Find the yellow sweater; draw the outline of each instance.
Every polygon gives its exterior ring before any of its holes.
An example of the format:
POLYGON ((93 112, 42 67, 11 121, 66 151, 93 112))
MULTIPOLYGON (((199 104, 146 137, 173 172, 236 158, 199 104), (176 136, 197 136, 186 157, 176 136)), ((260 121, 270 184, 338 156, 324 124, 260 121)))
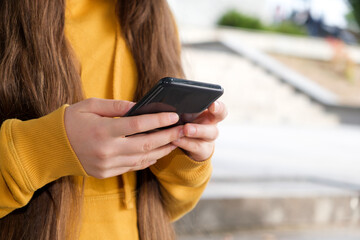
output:
MULTIPOLYGON (((0 134, 0 218, 5 216, 14 210, 27 204, 35 191, 46 184, 63 176, 72 175, 77 176, 80 180, 85 177, 84 203, 80 239, 138 239, 135 191, 136 180, 134 171, 116 177, 100 180, 88 176, 82 167, 67 138, 64 126, 64 112, 66 105, 41 118, 27 121, 12 119, 6 121, 2 124, 0 134)), ((132 56, 121 35, 114 11, 115 0, 68 0, 66 12, 66 34, 76 53, 82 68, 81 77, 86 97, 110 98, 128 100, 132 100, 136 85, 136 70, 132 56)), ((171 214, 172 219, 176 220, 193 208, 199 199, 211 175, 211 167, 210 160, 202 162, 196 162, 189 158, 180 149, 175 149, 172 153, 157 162, 151 169, 160 182, 166 206, 171 214)))

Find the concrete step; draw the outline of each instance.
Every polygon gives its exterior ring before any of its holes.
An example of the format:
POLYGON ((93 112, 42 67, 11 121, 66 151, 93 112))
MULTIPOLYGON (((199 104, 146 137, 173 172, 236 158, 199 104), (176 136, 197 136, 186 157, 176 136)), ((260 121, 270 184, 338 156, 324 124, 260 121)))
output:
POLYGON ((196 48, 185 47, 183 50, 183 61, 187 77, 191 79, 218 84, 224 87, 225 93, 220 99, 228 106, 229 114, 225 122, 238 125, 249 124, 265 124, 319 126, 333 126, 339 124, 339 119, 336 115, 326 113, 322 106, 313 102, 304 94, 296 92, 293 87, 280 81, 278 78, 268 73, 258 66, 253 64, 248 60, 236 54, 232 54, 222 51, 211 51, 204 49, 200 49, 198 45, 196 48))
POLYGON ((252 229, 271 228, 332 227, 336 226, 359 227, 360 221, 360 207, 359 198, 360 182, 359 173, 360 139, 359 129, 350 127, 324 128, 312 128, 229 126, 220 126, 221 135, 219 139, 213 161, 214 168, 213 177, 203 195, 202 199, 193 211, 175 224, 179 233, 194 234, 213 233, 252 229))
POLYGON ((176 227, 181 234, 209 233, 264 228, 282 228, 286 227, 297 228, 307 226, 329 227, 330 226, 359 226, 360 213, 358 193, 355 191, 341 189, 309 181, 288 180, 262 179, 255 181, 255 180, 232 182, 215 180, 211 181, 201 200, 194 210, 176 223, 176 227))
POLYGON ((350 228, 320 229, 307 228, 305 229, 264 229, 253 231, 243 231, 229 232, 210 234, 179 235, 178 240, 244 240, 356 240, 360 239, 360 230, 357 228, 350 228))
MULTIPOLYGON (((208 36, 201 42, 195 40, 183 42, 185 49, 184 59, 186 73, 191 78, 206 81, 213 81, 224 86, 225 92, 224 100, 231 99, 226 103, 233 105, 234 100, 242 100, 236 101, 238 106, 248 106, 255 103, 256 105, 251 106, 250 114, 246 115, 250 119, 259 114, 251 112, 258 109, 263 114, 265 109, 277 103, 271 111, 273 117, 276 115, 279 107, 280 112, 289 110, 288 106, 292 106, 292 109, 298 109, 301 113, 303 108, 294 107, 301 102, 294 102, 295 92, 289 97, 285 97, 292 101, 276 101, 286 96, 281 96, 283 91, 279 87, 273 84, 277 81, 281 81, 300 92, 305 96, 320 105, 326 112, 338 117, 341 123, 360 125, 360 106, 355 102, 351 103, 347 103, 335 94, 294 70, 286 66, 270 56, 261 51, 263 50, 255 46, 235 34, 222 34, 223 31, 216 30, 217 38, 212 38, 208 36), (268 76, 262 76, 258 80, 260 69, 250 68, 245 64, 239 60, 240 56, 255 64, 262 70, 272 74, 273 78, 271 86, 272 90, 268 89, 264 94, 261 89, 267 88, 271 85, 263 83, 268 82, 268 76), (204 57, 198 52, 187 57, 190 48, 207 50, 204 57), (266 98, 270 95, 274 95, 268 101, 269 105, 258 105, 262 99, 266 98), (216 53, 210 53, 210 50, 217 50, 216 53), (236 92, 235 96, 230 96, 232 92, 236 92), (255 83, 257 83, 257 88, 253 88, 255 83), (226 87, 228 82, 231 87, 226 87), (190 58, 190 64, 186 64, 190 58)), ((296 122, 303 121, 303 116, 309 116, 308 123, 313 123, 314 113, 304 115, 298 114, 298 119, 290 120, 296 122)), ((286 112, 283 120, 288 121, 289 116, 286 112)), ((239 115, 246 113, 247 108, 243 108, 239 115)), ((317 106, 313 103, 312 106, 307 106, 308 110, 317 106)), ((303 47, 298 46, 297 47, 301 52, 303 47)), ((266 42, 260 36, 261 42, 266 42)), ((282 46, 287 46, 287 44, 282 44, 282 46)))
POLYGON ((309 179, 315 182, 321 181, 327 184, 345 189, 352 189, 356 191, 360 191, 360 128, 347 126, 323 127, 277 126, 243 125, 219 125, 220 135, 218 139, 213 159, 214 170, 213 177, 219 179, 240 180, 245 179, 309 179))

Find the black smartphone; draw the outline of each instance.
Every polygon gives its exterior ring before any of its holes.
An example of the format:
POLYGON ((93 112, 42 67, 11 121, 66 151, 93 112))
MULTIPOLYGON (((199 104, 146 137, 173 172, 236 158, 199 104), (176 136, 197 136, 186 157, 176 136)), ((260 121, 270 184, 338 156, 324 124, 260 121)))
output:
POLYGON ((129 110, 125 116, 134 116, 143 114, 147 114, 163 112, 176 112, 179 116, 179 122, 174 125, 179 125, 191 122, 194 120, 216 100, 223 94, 224 90, 220 85, 188 80, 169 77, 161 79, 146 95, 129 110))

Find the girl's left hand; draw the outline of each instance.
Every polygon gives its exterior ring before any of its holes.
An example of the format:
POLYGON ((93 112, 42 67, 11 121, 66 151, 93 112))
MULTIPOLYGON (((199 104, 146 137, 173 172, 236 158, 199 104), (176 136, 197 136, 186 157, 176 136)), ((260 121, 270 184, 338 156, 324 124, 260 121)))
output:
POLYGON ((203 112, 193 123, 188 123, 184 125, 183 130, 184 137, 181 138, 171 143, 183 149, 187 155, 191 158, 196 161, 203 161, 209 158, 213 152, 215 144, 215 141, 218 136, 218 132, 217 123, 225 119, 227 114, 227 110, 225 106, 222 102, 217 101, 210 105, 208 109, 203 112))

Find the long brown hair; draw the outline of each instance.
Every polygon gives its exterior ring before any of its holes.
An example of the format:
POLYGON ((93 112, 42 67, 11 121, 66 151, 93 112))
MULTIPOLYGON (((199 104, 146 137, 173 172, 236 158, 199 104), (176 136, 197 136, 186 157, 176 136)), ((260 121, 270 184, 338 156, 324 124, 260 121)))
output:
MULTIPOLYGON (((136 63, 139 81, 135 96, 138 101, 150 88, 159 79, 166 76, 174 76, 183 77, 183 72, 180 57, 180 44, 178 40, 174 22, 166 0, 138 0, 134 1, 124 0, 118 1, 117 12, 124 36, 133 54, 136 63)), ((161 192, 159 188, 159 184, 150 170, 146 169, 137 173, 138 191, 137 198, 138 220, 138 226, 140 239, 144 240, 153 239, 160 240, 174 239, 175 237, 169 217, 161 201, 161 192)))
MULTIPOLYGON (((52 1, 48 0, 0 0, 0 110, 0 122, 12 118, 24 120, 41 117, 53 111, 65 103, 74 103, 83 99, 78 63, 64 34, 65 16, 65 0, 52 1)), ((132 52, 136 64, 138 75, 138 86, 136 92, 135 99, 139 99, 159 78, 166 76, 183 76, 181 65, 179 44, 173 19, 168 6, 166 0, 118 0, 116 8, 123 35, 132 52)), ((73 177, 64 177, 51 183, 36 191, 30 202, 24 207, 16 210, 0 219, 0 239, 72 239, 77 237, 77 231, 73 228, 79 220, 79 212, 73 211, 80 209, 81 201, 80 190, 73 177)), ((158 182, 149 170, 145 170, 138 173, 138 226, 140 239, 170 239, 174 238, 168 215, 161 201, 161 193, 158 182)))

